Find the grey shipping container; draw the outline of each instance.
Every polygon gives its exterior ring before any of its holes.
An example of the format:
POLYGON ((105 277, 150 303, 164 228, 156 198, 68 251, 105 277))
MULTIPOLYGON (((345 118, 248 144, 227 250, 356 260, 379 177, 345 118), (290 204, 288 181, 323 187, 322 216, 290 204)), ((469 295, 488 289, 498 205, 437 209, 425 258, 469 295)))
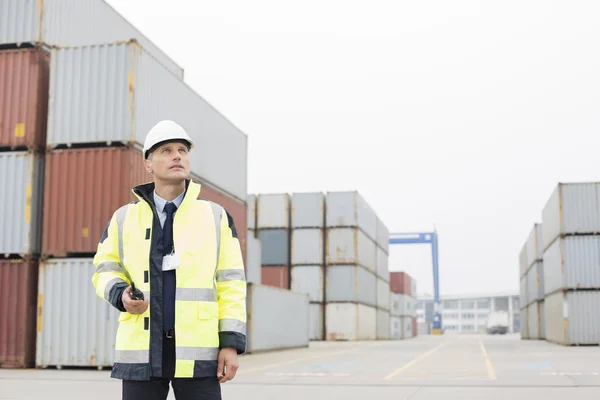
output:
POLYGON ((90 45, 111 42, 126 41, 132 39, 136 40, 164 65, 167 70, 179 79, 183 79, 183 69, 107 3, 102 0, 1 0, 0 5, 0 44, 21 44, 28 43, 62 47, 90 45))
POLYGON ((315 266, 296 266, 291 268, 291 290, 297 292, 308 294, 311 302, 323 302, 325 283, 324 271, 322 265, 317 265, 315 266))
POLYGON ((288 265, 289 245, 289 231, 285 229, 271 229, 267 230, 260 230, 258 239, 261 241, 261 247, 262 265, 288 265))
POLYGON ((521 323, 520 327, 521 339, 529 339, 529 331, 528 322, 529 324, 528 315, 528 309, 527 307, 520 309, 520 323, 521 323))
POLYGON ((191 153, 191 173, 240 201, 245 202, 247 194, 247 136, 181 80, 174 76, 142 47, 134 42, 67 48, 53 48, 51 55, 50 90, 47 142, 49 147, 74 144, 109 143, 143 144, 148 131, 160 120, 173 120, 184 128, 196 144, 191 153), (227 157, 227 168, 223 167, 223 158, 227 157))
POLYGON ((375 307, 377 303, 377 285, 375 275, 360 266, 338 265, 334 266, 327 266, 326 273, 326 302, 355 302, 375 307))
POLYGON ((520 278, 520 289, 519 304, 519 308, 522 309, 527 306, 529 300, 528 293, 528 280, 527 276, 520 278))
POLYGON ((326 244, 327 250, 327 264, 357 264, 363 266, 375 274, 376 272, 376 244, 370 239, 360 230, 356 228, 331 228, 327 230, 327 240, 326 244))
POLYGON ((247 354, 261 351, 308 347, 310 330, 310 316, 308 295, 274 287, 254 284, 248 284, 247 291, 247 306, 248 310, 247 333, 247 354))
POLYGON ((324 222, 325 218, 324 214, 325 202, 325 194, 318 192, 313 193, 293 193, 291 200, 291 218, 292 228, 320 228, 324 227, 324 222))
POLYGON ((377 340, 389 340, 391 332, 390 321, 390 316, 389 311, 381 310, 377 310, 377 340))
POLYGON ((412 325, 413 321, 411 317, 401 317, 402 333, 402 339, 408 339, 413 337, 413 330, 412 325))
POLYGON ((36 366, 40 367, 55 366, 59 367, 80 366, 109 367, 113 365, 116 334, 120 312, 111 305, 97 296, 92 284, 92 277, 95 271, 92 258, 78 259, 68 259, 53 259, 40 263, 38 297, 38 327, 36 355, 36 366))
POLYGON ((401 316, 416 317, 416 312, 417 300, 405 294, 397 293, 390 293, 390 309, 391 315, 400 317, 401 316))
POLYGON ((324 340, 323 324, 323 320, 324 304, 314 303, 309 304, 309 315, 310 319, 309 326, 309 340, 324 340))
POLYGON ((375 308, 360 304, 350 303, 328 303, 326 306, 326 324, 327 340, 343 340, 347 341, 364 340, 375 340, 377 336, 377 314, 375 308))
POLYGON ((290 195, 286 193, 279 194, 259 194, 257 197, 257 229, 288 228, 290 227, 290 210, 291 202, 290 195))
POLYGON ((255 238, 253 234, 250 231, 247 237, 247 261, 245 266, 246 276, 246 282, 251 283, 261 284, 261 265, 262 267, 261 243, 259 239, 255 238))
POLYGON ((377 226, 376 241, 379 247, 387 254, 389 254, 389 230, 385 224, 383 223, 381 219, 377 218, 377 226))
POLYGON ((247 198, 247 225, 249 230, 255 230, 256 228, 256 195, 248 195, 247 198))
POLYGON ((544 296, 543 289, 543 262, 539 262, 534 263, 530 269, 527 274, 527 305, 528 305, 539 300, 542 300, 544 296))
POLYGON ((305 265, 324 264, 324 233, 322 229, 293 229, 291 235, 291 261, 292 265, 305 265))
POLYGON ((563 345, 596 345, 600 344, 600 303, 600 291, 571 291, 567 292, 557 292, 546 297, 544 303, 545 307, 546 335, 546 340, 563 345))
POLYGON ((528 261, 527 248, 527 242, 526 242, 521 249, 520 253, 519 254, 519 259, 520 277, 522 277, 526 275, 528 268, 528 264, 527 259, 528 261))
POLYGON ((26 256, 39 255, 41 248, 41 239, 43 200, 44 162, 40 156, 27 152, 8 152, 0 154, 0 185, 2 189, 0 193, 0 215, 4 216, 0 227, 0 254, 26 256))
POLYGON ((388 283, 381 279, 377 278, 377 309, 385 310, 389 312, 390 308, 390 293, 391 295, 390 288, 389 283, 388 283))
POLYGON ((376 249, 376 267, 377 275, 386 282, 390 282, 390 273, 388 265, 389 259, 389 255, 382 249, 378 247, 376 249))
POLYGON ((390 319, 390 339, 395 340, 401 340, 402 338, 402 324, 401 317, 391 316, 390 319))
POLYGON ((559 236, 571 234, 593 234, 600 233, 600 202, 599 197, 600 183, 572 183, 566 184, 562 183, 557 186, 544 208, 542 214, 542 224, 544 249, 547 249, 555 240, 559 236))
POLYGON ((535 340, 540 340, 540 321, 539 302, 532 302, 528 307, 527 314, 528 320, 529 338, 535 340))
POLYGON ((326 221, 327 227, 359 227, 374 242, 377 238, 377 227, 376 214, 370 206, 358 192, 354 191, 352 192, 328 192, 326 199, 327 204, 326 221))
POLYGON ((544 293, 549 294, 558 290, 573 289, 595 289, 600 288, 600 236, 575 236, 571 237, 567 237, 554 241, 544 254, 544 260, 543 264, 544 272, 544 293))
POLYGON ((538 223, 535 223, 530 233, 526 243, 527 251, 527 266, 530 267, 534 262, 543 260, 543 255, 544 245, 543 247, 542 225, 538 223))

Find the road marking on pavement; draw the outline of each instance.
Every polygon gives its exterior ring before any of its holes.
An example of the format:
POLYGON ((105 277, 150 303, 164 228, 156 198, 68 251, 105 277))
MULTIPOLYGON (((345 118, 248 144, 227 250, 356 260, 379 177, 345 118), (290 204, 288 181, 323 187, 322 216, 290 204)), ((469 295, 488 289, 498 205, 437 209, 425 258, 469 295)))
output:
POLYGON ((418 362, 426 358, 432 354, 437 351, 447 343, 448 342, 443 342, 434 348, 422 354, 416 358, 410 361, 385 377, 384 380, 388 380, 407 369, 418 362))
POLYGON ((488 373, 488 376, 489 380, 497 380, 496 376, 491 360, 490 360, 487 352, 483 343, 483 341, 480 341, 481 350, 484 357, 488 373))
POLYGON ((270 364, 259 367, 247 369, 241 369, 238 371, 238 375, 242 375, 247 373, 260 371, 281 366, 288 365, 308 360, 327 357, 351 352, 356 350, 356 348, 352 348, 354 349, 350 349, 329 353, 321 353, 314 356, 308 357, 304 357, 290 360, 272 364, 270 364))

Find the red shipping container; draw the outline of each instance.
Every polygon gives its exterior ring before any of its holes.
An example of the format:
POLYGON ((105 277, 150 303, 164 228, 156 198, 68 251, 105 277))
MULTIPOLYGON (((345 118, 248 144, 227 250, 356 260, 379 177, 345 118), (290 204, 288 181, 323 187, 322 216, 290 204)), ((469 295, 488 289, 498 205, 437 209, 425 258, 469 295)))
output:
POLYGON ((418 330, 417 321, 416 317, 412 317, 412 335, 413 337, 417 337, 418 333, 418 330))
MULTIPOLYGON (((137 198, 132 192, 132 187, 152 180, 152 176, 145 171, 140 150, 124 147, 105 147, 56 150, 47 152, 46 163, 44 197, 44 220, 42 252, 45 256, 65 257, 75 255, 89 255, 96 252, 99 239, 114 211, 119 207, 137 198)), ((199 197, 214 201, 227 209, 234 219, 243 254, 245 254, 246 238, 246 204, 231 200, 208 186, 202 185, 199 197)))
POLYGON ((8 148, 12 150, 24 149, 37 150, 43 150, 45 146, 48 108, 49 84, 49 54, 38 48, 30 48, 26 49, 0 50, 0 148, 8 148))
POLYGON ((391 292, 395 293, 399 293, 408 295, 412 297, 413 296, 411 288, 412 288, 412 279, 409 275, 404 272, 390 272, 390 288, 391 292))
POLYGON ((261 283, 262 285, 278 287, 278 288, 289 289, 289 268, 286 266, 261 266, 261 283))
POLYGON ((36 335, 37 289, 38 281, 38 261, 22 260, 5 260, 0 260, 0 368, 29 368, 34 367, 35 361, 36 335))

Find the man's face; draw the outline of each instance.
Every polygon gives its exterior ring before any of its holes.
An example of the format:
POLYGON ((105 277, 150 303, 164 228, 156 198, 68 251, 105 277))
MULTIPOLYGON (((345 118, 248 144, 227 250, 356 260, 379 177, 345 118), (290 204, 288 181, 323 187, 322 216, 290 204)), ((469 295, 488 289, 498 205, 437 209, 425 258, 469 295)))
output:
POLYGON ((170 142, 162 145, 153 151, 145 162, 146 170, 153 175, 156 180, 175 183, 179 182, 188 178, 190 173, 190 163, 188 147, 185 144, 178 142, 170 142))

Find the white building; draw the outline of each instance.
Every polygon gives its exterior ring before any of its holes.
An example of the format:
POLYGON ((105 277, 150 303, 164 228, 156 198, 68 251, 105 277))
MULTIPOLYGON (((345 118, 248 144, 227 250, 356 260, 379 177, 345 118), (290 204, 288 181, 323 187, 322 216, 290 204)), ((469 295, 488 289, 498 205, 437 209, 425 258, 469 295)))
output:
MULTIPOLYGON (((488 315, 493 311, 507 311, 509 315, 509 332, 520 332, 519 293, 499 293, 497 294, 480 294, 465 296, 440 296, 440 311, 442 315, 442 327, 445 334, 458 333, 480 333, 485 331, 488 315)), ((427 334, 433 318, 433 296, 419 296, 417 306, 417 320, 419 327, 419 334, 427 334)))

